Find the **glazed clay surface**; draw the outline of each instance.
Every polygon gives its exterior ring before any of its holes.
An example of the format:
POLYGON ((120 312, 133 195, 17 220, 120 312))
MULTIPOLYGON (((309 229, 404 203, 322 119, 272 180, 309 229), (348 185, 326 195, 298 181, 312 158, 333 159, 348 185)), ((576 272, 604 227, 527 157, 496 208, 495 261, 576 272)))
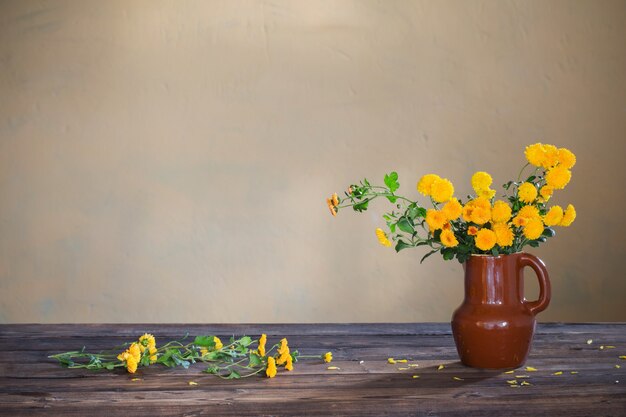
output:
POLYGON ((463 364, 471 367, 495 369, 520 367, 525 363, 529 352, 536 324, 535 316, 549 305, 550 297, 550 283, 545 265, 539 258, 527 253, 496 256, 480 255, 472 255, 465 265, 465 298, 460 307, 454 312, 452 320, 452 329, 458 352, 463 364), (535 301, 527 301, 524 297, 524 269, 528 265, 537 273, 540 291, 539 299, 535 301))

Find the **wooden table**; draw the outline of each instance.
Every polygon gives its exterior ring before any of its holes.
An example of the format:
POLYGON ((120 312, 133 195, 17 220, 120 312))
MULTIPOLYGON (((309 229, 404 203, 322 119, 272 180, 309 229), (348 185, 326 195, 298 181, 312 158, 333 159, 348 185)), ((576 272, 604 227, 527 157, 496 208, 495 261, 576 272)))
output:
POLYGON ((458 362, 449 324, 415 324, 219 325, 122 324, 116 325, 0 325, 0 416, 40 415, 85 416, 148 416, 337 415, 365 415, 552 416, 626 416, 626 361, 618 358, 626 353, 626 324, 543 324, 538 327, 528 365, 537 371, 517 370, 513 373, 466 368, 458 362), (263 332, 268 334, 268 346, 287 336, 290 346, 306 354, 319 354, 332 350, 338 370, 327 370, 328 365, 316 360, 299 361, 292 372, 281 370, 275 379, 256 377, 241 380, 223 380, 202 372, 204 364, 194 364, 189 370, 158 367, 142 368, 133 376, 120 369, 110 372, 65 369, 46 357, 51 354, 86 347, 91 351, 109 348, 134 339, 145 332, 153 333, 161 341, 179 338, 186 334, 215 334, 226 339, 232 334, 256 337, 263 332), (388 364, 388 357, 409 359, 409 363, 388 364), (518 381, 515 388, 506 381, 518 381), (520 386, 522 380, 532 384, 520 386))

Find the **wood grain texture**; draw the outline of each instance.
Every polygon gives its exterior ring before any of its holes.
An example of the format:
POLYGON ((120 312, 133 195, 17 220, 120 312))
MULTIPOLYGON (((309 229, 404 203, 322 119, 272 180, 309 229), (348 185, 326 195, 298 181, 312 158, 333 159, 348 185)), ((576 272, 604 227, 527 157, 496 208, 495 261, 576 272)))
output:
POLYGON ((0 325, 0 416, 48 415, 79 416, 129 415, 140 416, 346 415, 477 416, 481 415, 626 416, 626 361, 617 358, 626 354, 626 324, 543 324, 538 327, 528 365, 538 369, 535 373, 517 369, 514 374, 467 368, 459 363, 448 324, 425 323, 421 324, 314 324, 228 325, 172 324, 0 325), (291 345, 306 354, 319 354, 332 350, 339 370, 331 371, 321 361, 311 360, 297 363, 294 372, 281 371, 275 379, 255 378, 227 382, 203 373, 203 364, 197 364, 188 370, 159 367, 143 368, 132 376, 120 370, 113 372, 95 372, 65 369, 46 357, 51 354, 83 347, 95 352, 133 339, 145 332, 152 332, 159 341, 182 337, 186 334, 249 335, 255 337, 264 331, 272 344, 280 337, 288 337, 291 345), (527 375, 530 386, 512 388, 506 383, 517 375, 527 375), (410 370, 399 370, 407 365, 387 363, 387 357, 404 358, 419 366, 410 370), (189 386, 188 381, 195 381, 199 385, 189 386), (616 349, 599 349, 611 345, 616 349))

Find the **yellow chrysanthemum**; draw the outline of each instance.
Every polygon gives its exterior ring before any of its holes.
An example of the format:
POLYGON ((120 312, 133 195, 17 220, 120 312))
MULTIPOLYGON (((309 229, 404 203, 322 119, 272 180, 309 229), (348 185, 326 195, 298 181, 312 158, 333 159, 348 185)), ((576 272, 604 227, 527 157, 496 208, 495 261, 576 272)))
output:
POLYGON ((471 214, 471 221, 479 225, 482 225, 490 221, 491 217, 491 209, 478 206, 476 206, 473 210, 471 214))
POLYGON ((128 372, 132 374, 136 372, 138 364, 138 360, 132 355, 131 355, 127 357, 126 362, 126 367, 128 372))
POLYGON ((200 355, 203 356, 208 354, 208 349, 206 347, 202 347, 200 350, 200 355))
POLYGON ((565 148, 560 148, 558 151, 558 160, 560 165, 568 169, 572 169, 573 167, 576 163, 576 157, 574 153, 573 153, 569 150, 565 148))
POLYGON ((496 241, 499 246, 504 247, 511 246, 513 242, 514 238, 514 234, 511 228, 505 223, 497 223, 493 225, 493 230, 496 236, 496 241))
POLYGON ((156 363, 156 362, 158 358, 157 351, 156 347, 151 346, 147 349, 149 349, 149 359, 150 363, 156 363))
POLYGON ((462 206, 456 198, 452 198, 443 206, 441 210, 445 216, 449 220, 455 220, 461 215, 462 211, 462 206))
POLYGON ((431 190, 433 183, 437 180, 442 179, 438 175, 434 174, 426 174, 418 181, 417 186, 417 191, 426 196, 431 196, 431 190))
POLYGON ((215 350, 219 350, 223 348, 223 345, 220 339, 216 336, 214 336, 215 348, 215 350))
POLYGON ((454 234, 451 230, 443 230, 440 236, 441 243, 445 246, 448 247, 454 247, 458 245, 458 243, 459 243, 454 234))
POLYGON ((380 244, 387 247, 391 247, 392 246, 392 242, 387 238, 387 236, 383 230, 377 227, 376 231, 376 235, 380 244))
POLYGON ((518 191, 518 196, 521 201, 527 203, 532 203, 536 199, 537 195, 537 190, 534 184, 527 182, 525 182, 519 186, 518 191))
POLYGON ((462 211, 462 215, 463 219, 467 222, 471 221, 471 216, 475 206, 469 202, 463 207, 462 211))
POLYGON ((486 209, 491 210, 491 205, 490 200, 486 198, 478 197, 471 201, 472 204, 476 207, 478 207, 486 209))
POLYGON ((525 206, 521 208, 517 215, 513 218, 512 223, 517 227, 521 227, 526 226, 531 219, 540 219, 539 210, 534 206, 525 206))
POLYGON ((337 210, 333 204, 331 198, 328 198, 326 199, 327 205, 332 215, 335 216, 337 215, 337 210))
POLYGON ((521 227, 525 226, 528 222, 529 219, 518 215, 512 219, 512 224, 517 227, 521 227))
POLYGON ((468 232, 467 232, 469 236, 474 236, 478 233, 479 229, 475 226, 469 226, 468 228, 468 232))
POLYGON ((547 201, 553 195, 554 189, 554 188, 548 185, 544 185, 540 190, 539 193, 544 200, 547 201))
POLYGON ((477 197, 483 198, 489 200, 490 200, 495 196, 496 192, 496 190, 494 190, 487 188, 489 189, 484 189, 477 192, 477 197))
POLYGON ((492 182, 492 178, 489 174, 485 172, 480 171, 473 174, 471 180, 472 188, 478 193, 483 190, 488 190, 492 182))
POLYGON ((572 224, 576 217, 576 212, 574 206, 570 203, 565 210, 563 217, 559 225, 564 227, 568 227, 572 224))
POLYGON ((278 353, 280 354, 289 353, 288 341, 287 338, 284 338, 280 340, 280 344, 277 350, 278 353))
POLYGON ((561 222, 564 213, 562 208, 557 205, 550 208, 550 209, 544 217, 544 224, 547 226, 553 226, 557 225, 561 222))
POLYGON ((557 148, 553 145, 546 144, 544 147, 545 154, 545 158, 542 164, 543 168, 549 169, 555 166, 559 161, 559 152, 557 148))
POLYGON ((290 350, 288 346, 288 342, 286 338, 282 338, 280 342, 280 345, 277 350, 278 354, 280 355, 276 361, 277 365, 281 365, 287 362, 287 358, 290 357, 290 350))
POLYGON ((138 343, 134 342, 133 342, 128 349, 129 354, 134 358, 136 362, 139 362, 141 357, 141 351, 138 343))
POLYGON ((324 362, 329 363, 333 360, 332 352, 328 352, 324 354, 323 357, 324 362))
POLYGON ((277 372, 276 363, 274 358, 272 357, 268 357, 267 362, 266 372, 266 376, 270 378, 274 378, 276 376, 277 372))
POLYGON ((276 360, 277 365, 282 365, 286 363, 291 356, 288 350, 287 352, 280 355, 279 356, 276 360))
POLYGON ((506 202, 499 200, 494 203, 491 213, 491 220, 495 223, 501 223, 506 222, 510 219, 512 211, 510 206, 506 202))
POLYGON ((447 179, 439 179, 434 181, 431 187, 431 196, 435 202, 442 203, 449 201, 452 197, 454 193, 454 188, 452 183, 447 179))
POLYGON ((267 339, 267 338, 266 334, 262 334, 259 340, 258 347, 258 351, 260 356, 264 357, 266 353, 265 351, 265 347, 267 339))
POLYGON ((293 360, 291 356, 292 355, 288 355, 285 366, 285 368, 287 371, 291 371, 294 369, 293 366, 293 360))
POLYGON ((555 189, 563 189, 569 182, 571 178, 571 173, 568 169, 563 166, 558 166, 551 169, 547 172, 545 177, 547 184, 555 189))
POLYGON ((152 334, 144 333, 139 339, 140 348, 141 346, 148 347, 154 347, 156 346, 156 342, 155 338, 152 334))
POLYGON ((525 156, 529 163, 535 166, 540 167, 544 163, 545 159, 545 151, 544 146, 540 143, 536 143, 525 148, 525 156))
POLYGON ((446 215, 441 211, 433 209, 428 209, 425 220, 429 227, 430 232, 434 232, 436 230, 442 229, 444 225, 447 221, 446 215))
POLYGON ((519 210, 518 215, 519 216, 530 219, 540 219, 540 214, 538 208, 534 206, 529 205, 523 207, 519 210))
POLYGON ((495 245, 497 240, 496 235, 492 230, 487 229, 483 228, 484 229, 479 230, 475 237, 475 243, 478 248, 485 251, 492 249, 495 245))
POLYGON ((532 240, 539 238, 543 232, 544 228, 544 225, 541 219, 533 218, 528 221, 523 230, 524 235, 527 239, 532 240))
POLYGON ((333 193, 331 197, 331 202, 335 207, 339 205, 339 201, 337 193, 333 193))

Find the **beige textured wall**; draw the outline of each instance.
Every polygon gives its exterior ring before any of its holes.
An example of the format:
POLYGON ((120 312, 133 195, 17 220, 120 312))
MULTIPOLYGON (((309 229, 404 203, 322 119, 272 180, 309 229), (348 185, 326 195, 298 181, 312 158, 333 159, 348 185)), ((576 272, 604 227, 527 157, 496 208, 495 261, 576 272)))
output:
POLYGON ((415 181, 424 173, 435 172, 452 179, 461 195, 469 191, 469 176, 476 170, 488 170, 499 184, 518 174, 525 144, 541 141, 571 148, 579 157, 571 185, 554 200, 577 205, 578 221, 536 252, 548 263, 553 285, 553 302, 540 319, 573 321, 626 320, 624 228, 626 131, 626 1, 185 1, 5 1, 0 1, 0 322, 322 322, 345 321, 447 321, 463 295, 460 264, 433 259, 419 266, 422 250, 395 253, 378 245, 374 233, 386 204, 376 204, 362 216, 347 211, 332 219, 323 198, 365 176, 380 182, 384 173, 396 168, 404 193, 415 196, 415 181))

